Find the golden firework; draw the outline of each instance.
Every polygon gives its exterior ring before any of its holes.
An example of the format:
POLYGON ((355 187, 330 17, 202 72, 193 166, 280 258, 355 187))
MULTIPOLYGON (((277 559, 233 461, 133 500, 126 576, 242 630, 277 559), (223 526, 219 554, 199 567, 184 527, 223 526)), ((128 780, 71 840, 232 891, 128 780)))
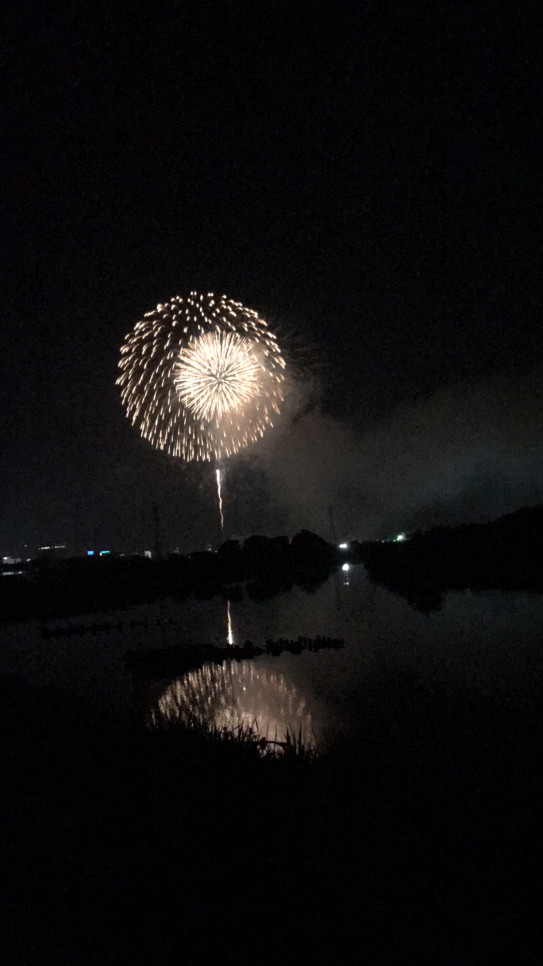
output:
POLYGON ((158 448, 186 460, 210 460, 228 457, 257 440, 272 423, 273 416, 279 412, 284 396, 284 362, 274 335, 257 313, 226 297, 192 293, 185 298, 175 297, 144 316, 126 337, 121 349, 119 385, 127 415, 145 438, 158 448))

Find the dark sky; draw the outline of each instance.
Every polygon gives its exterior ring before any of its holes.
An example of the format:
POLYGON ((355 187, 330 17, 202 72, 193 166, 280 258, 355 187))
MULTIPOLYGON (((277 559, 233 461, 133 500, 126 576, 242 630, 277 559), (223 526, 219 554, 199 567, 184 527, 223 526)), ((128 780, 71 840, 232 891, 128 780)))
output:
POLYGON ((312 383, 313 408, 284 423, 261 444, 228 464, 225 486, 228 533, 294 531, 306 525, 327 536, 329 504, 342 535, 385 536, 388 530, 485 517, 543 499, 541 305, 541 126, 543 81, 539 44, 529 5, 437 3, 420 5, 405 3, 251 3, 218 1, 143 6, 85 14, 69 5, 12 5, 4 36, 6 93, 2 122, 3 166, 1 376, 2 434, 0 552, 66 538, 73 550, 99 543, 123 549, 153 545, 153 504, 159 504, 164 545, 192 549, 218 537, 210 467, 177 465, 142 441, 124 417, 115 383, 119 345, 128 329, 158 302, 192 290, 219 291, 257 310, 281 331, 294 332, 318 361, 318 388, 312 383))

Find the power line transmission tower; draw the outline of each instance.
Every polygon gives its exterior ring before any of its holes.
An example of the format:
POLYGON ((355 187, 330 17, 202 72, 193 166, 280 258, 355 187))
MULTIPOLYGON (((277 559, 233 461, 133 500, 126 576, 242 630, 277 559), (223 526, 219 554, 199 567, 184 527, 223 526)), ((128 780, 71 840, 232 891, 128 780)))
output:
POLYGON ((337 545, 337 540, 334 520, 333 509, 332 505, 329 505, 329 539, 331 543, 335 546, 337 545))

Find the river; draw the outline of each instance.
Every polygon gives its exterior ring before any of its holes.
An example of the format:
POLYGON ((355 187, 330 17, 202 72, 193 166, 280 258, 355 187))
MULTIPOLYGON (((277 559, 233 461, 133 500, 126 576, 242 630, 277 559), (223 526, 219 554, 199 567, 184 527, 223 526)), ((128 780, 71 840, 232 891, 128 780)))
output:
POLYGON ((531 708, 540 701, 543 660, 540 631, 543 624, 543 596, 522 593, 468 592, 447 594, 442 610, 426 614, 413 609, 406 601, 368 580, 364 567, 341 571, 311 594, 299 589, 259 602, 247 598, 228 604, 224 597, 178 603, 168 600, 149 605, 48 623, 24 622, 0 628, 0 673, 18 676, 34 686, 51 686, 80 696, 87 705, 111 709, 123 716, 136 708, 143 716, 202 720, 220 727, 252 726, 269 739, 282 740, 287 729, 300 733, 306 745, 320 744, 358 726, 376 680, 393 695, 397 680, 408 678, 426 689, 449 687, 467 696, 531 708), (204 666, 179 678, 141 684, 124 669, 124 652, 182 644, 226 644, 229 636, 239 645, 249 638, 256 646, 268 639, 325 636, 343 638, 344 646, 338 650, 324 650, 204 666), (63 637, 55 633, 61 628, 73 631, 63 637))

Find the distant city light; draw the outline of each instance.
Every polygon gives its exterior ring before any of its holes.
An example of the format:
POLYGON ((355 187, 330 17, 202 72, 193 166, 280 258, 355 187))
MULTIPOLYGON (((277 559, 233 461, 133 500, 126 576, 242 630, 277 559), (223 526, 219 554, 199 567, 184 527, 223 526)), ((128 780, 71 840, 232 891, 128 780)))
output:
POLYGON ((345 550, 343 549, 348 549, 349 544, 344 542, 339 544, 339 549, 345 550))
POLYGON ((109 550, 101 550, 100 552, 100 556, 110 554, 111 551, 109 550))
POLYGON ((399 533, 394 539, 394 542, 401 542, 407 539, 406 534, 402 532, 403 533, 399 533))
POLYGON ((94 550, 87 550, 87 556, 93 556, 94 554, 94 550))
POLYGON ((344 563, 342 566, 342 571, 347 572, 350 570, 350 566, 348 563, 344 563))

